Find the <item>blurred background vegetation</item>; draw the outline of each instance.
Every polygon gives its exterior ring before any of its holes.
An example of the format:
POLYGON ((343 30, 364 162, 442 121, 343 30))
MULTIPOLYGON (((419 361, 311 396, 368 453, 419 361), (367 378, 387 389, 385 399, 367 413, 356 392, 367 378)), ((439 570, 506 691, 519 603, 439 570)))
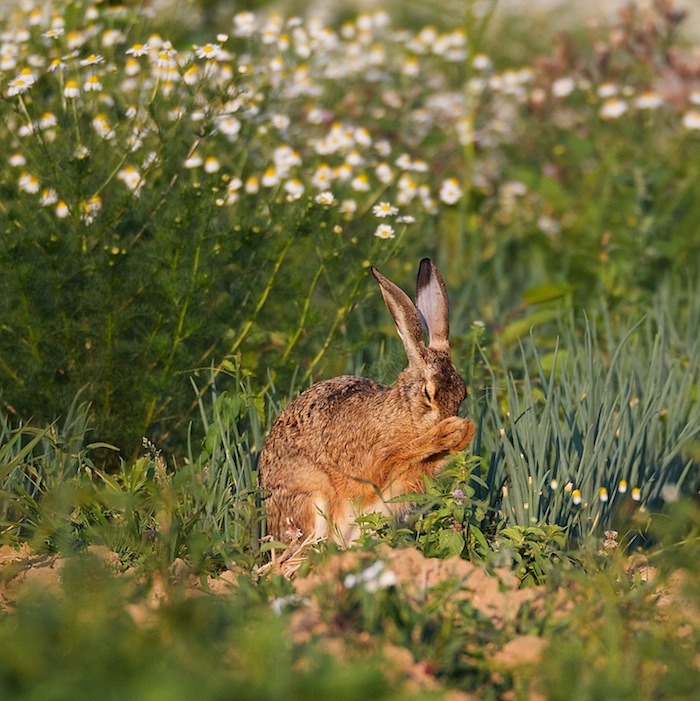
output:
MULTIPOLYGON (((457 360, 474 321, 486 323, 489 361, 504 354, 518 366, 517 341, 533 328, 550 348, 559 331, 550 323, 572 309, 582 331, 582 309, 595 324, 606 309, 613 324, 633 322, 646 313, 659 293, 683 315, 686 298, 664 292, 672 279, 676 289, 697 276, 697 131, 680 124, 692 102, 697 76, 681 30, 684 14, 661 2, 654 11, 627 10, 609 23, 602 18, 554 32, 556 11, 518 15, 492 2, 408 4, 361 8, 367 29, 356 29, 357 7, 259 5, 261 33, 268 11, 320 17, 336 38, 324 49, 311 29, 288 48, 280 27, 273 26, 277 43, 236 33, 233 16, 247 8, 218 2, 150 5, 99 5, 98 19, 86 19, 83 3, 66 4, 65 21, 79 37, 79 55, 106 54, 104 63, 84 67, 74 58, 59 76, 46 63, 60 53, 67 36, 43 40, 28 14, 6 12, 9 21, 23 22, 46 54, 36 87, 3 101, 5 152, 21 156, 24 165, 4 169, 0 369, 3 405, 9 416, 45 422, 64 414, 77 393, 92 403, 96 438, 113 444, 132 457, 144 435, 166 449, 181 453, 196 404, 189 378, 207 386, 213 374, 224 389, 228 370, 239 367, 263 389, 271 376, 281 388, 343 372, 363 370, 390 379, 402 362, 390 323, 365 268, 371 261, 409 290, 417 259, 431 254, 445 270, 451 295, 457 360), (262 178, 280 145, 295 148, 300 160, 291 170, 306 190, 290 203, 280 182, 251 194, 229 188, 237 179, 262 178), (394 240, 376 240, 372 204, 401 197, 401 173, 427 189, 400 210, 416 219, 394 240), (335 174, 329 187, 337 199, 332 208, 315 205, 313 178, 322 163, 338 169, 354 147, 362 159, 352 174, 370 172, 369 191, 360 193, 335 174), (153 56, 131 77, 124 50, 155 35, 172 43, 178 79, 168 88, 153 56), (365 131, 372 145, 354 144, 324 155, 316 145, 336 123, 365 131), (62 80, 82 79, 95 71, 105 84, 102 91, 71 102, 62 95, 62 80), (206 64, 191 51, 228 33, 225 58, 206 64), (440 182, 455 177, 463 195, 454 205, 439 200, 440 182), (229 139, 216 125, 228 109, 240 123, 240 135, 229 139), (139 166, 138 198, 120 180, 120 168, 139 166), (392 162, 404 154, 425 164, 426 172, 403 171, 392 162), (216 171, 183 166, 190 156, 216 157, 216 171), (36 206, 47 193, 65 205, 69 214, 59 219, 51 206, 36 206), (354 52, 364 41, 375 52, 374 65, 358 62, 354 52), (605 117, 606 99, 625 103, 620 116, 605 117), (384 160, 395 172, 384 182, 371 171, 384 160), (343 213, 339 203, 350 194, 357 200, 355 213, 343 213), (635 106, 645 92, 659 98, 651 109, 635 106), (58 125, 26 130, 50 112, 58 125), (37 193, 26 191, 21 175, 36 179, 37 193), (280 114, 290 122, 282 131, 269 126, 280 114), (420 71, 416 79, 404 74, 407 61, 420 71), (197 65, 200 75, 188 83, 184 73, 197 65), (295 84, 308 69, 310 89, 295 84), (86 216, 92 196, 100 212, 86 216), (104 116, 109 128, 94 126, 104 116)), ((20 41, 16 70, 35 46, 20 41)))

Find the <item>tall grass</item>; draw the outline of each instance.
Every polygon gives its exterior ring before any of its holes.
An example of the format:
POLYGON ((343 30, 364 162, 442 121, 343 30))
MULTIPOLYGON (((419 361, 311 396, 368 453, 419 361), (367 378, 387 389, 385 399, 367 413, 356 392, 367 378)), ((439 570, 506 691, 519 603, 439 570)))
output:
MULTIPOLYGON (((489 384, 468 411, 480 424, 469 463, 456 465, 422 503, 424 516, 412 525, 426 548, 479 557, 488 552, 488 541, 507 527, 553 526, 564 529, 569 545, 596 537, 606 529, 644 530, 644 511, 651 512, 696 491, 698 478, 700 348, 692 330, 698 317, 693 289, 689 289, 686 321, 676 321, 664 310, 620 329, 604 314, 600 326, 587 319, 582 340, 572 319, 561 325, 558 344, 553 354, 531 339, 521 345, 521 359, 515 366, 487 367, 489 384), (464 536, 441 529, 456 518, 466 530, 464 536), (435 510, 427 521, 425 507, 435 510)), ((249 568, 265 559, 265 513, 257 481, 257 457, 270 425, 295 392, 293 385, 286 397, 280 397, 273 385, 263 394, 253 392, 251 377, 237 371, 228 390, 218 391, 216 379, 205 393, 193 385, 201 419, 190 427, 189 453, 184 462, 172 461, 147 440, 142 458, 123 462, 115 475, 94 466, 92 453, 107 446, 89 443, 90 406, 77 403, 61 427, 12 429, 5 417, 2 460, 3 522, 5 540, 28 538, 44 547, 63 548, 70 540, 106 544, 128 561, 158 551, 166 563, 184 555, 204 564, 237 562, 249 568)))
POLYGON ((68 499, 63 505, 67 512, 53 511, 42 502, 49 496, 68 490, 80 480, 86 467, 94 467, 90 457, 94 451, 115 450, 107 444, 91 442, 88 437, 91 426, 90 406, 77 395, 64 418, 45 428, 39 428, 29 425, 14 426, 8 416, 0 413, 0 527, 3 539, 13 541, 28 538, 34 540, 40 548, 55 536, 55 530, 65 527, 63 520, 70 512, 68 499))
POLYGON ((156 554, 165 568, 177 557, 189 556, 203 566, 236 562, 252 567, 261 555, 261 539, 264 534, 264 517, 257 482, 257 455, 272 417, 279 413, 279 404, 270 391, 266 397, 254 395, 249 384, 239 378, 236 391, 206 393, 210 406, 196 393, 202 423, 191 429, 189 457, 181 463, 172 462, 155 446, 145 439, 143 455, 134 461, 121 460, 119 470, 108 472, 94 464, 93 453, 114 447, 88 441, 93 417, 91 405, 77 402, 62 424, 40 430, 29 426, 13 427, 7 417, 2 416, 2 451, 0 455, 0 491, 2 498, 1 538, 6 542, 31 541, 39 550, 69 550, 80 543, 106 545, 128 563, 156 554))

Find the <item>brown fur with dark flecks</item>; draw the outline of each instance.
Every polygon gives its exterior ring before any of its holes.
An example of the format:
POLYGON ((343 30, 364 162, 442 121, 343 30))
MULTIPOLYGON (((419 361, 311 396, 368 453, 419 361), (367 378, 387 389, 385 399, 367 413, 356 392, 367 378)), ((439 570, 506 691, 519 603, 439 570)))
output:
POLYGON ((457 417, 457 411, 466 394, 465 384, 453 365, 449 345, 448 301, 444 283, 435 265, 428 258, 420 262, 415 305, 401 289, 372 268, 407 353, 408 365, 400 374, 394 387, 386 387, 365 378, 343 376, 323 381, 306 390, 284 410, 272 428, 260 456, 259 471, 268 517, 268 534, 285 541, 330 535, 345 544, 356 535, 355 516, 373 511, 396 512, 399 507, 385 503, 394 496, 423 490, 423 475, 435 476, 447 456, 464 449, 472 439, 476 428, 471 421, 457 417), (424 344, 423 321, 427 327, 430 343, 424 344))

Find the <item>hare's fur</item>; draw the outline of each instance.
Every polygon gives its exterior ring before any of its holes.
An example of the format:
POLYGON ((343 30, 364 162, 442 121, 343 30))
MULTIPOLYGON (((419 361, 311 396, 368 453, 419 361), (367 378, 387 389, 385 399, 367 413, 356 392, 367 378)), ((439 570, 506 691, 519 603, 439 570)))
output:
POLYGON ((268 517, 268 532, 276 538, 286 541, 313 536, 319 538, 330 536, 346 544, 356 535, 355 518, 361 513, 396 511, 397 507, 386 502, 394 496, 423 491, 423 475, 435 476, 447 456, 464 449, 474 436, 475 426, 471 421, 455 416, 467 391, 452 362, 448 341, 449 327, 446 290, 438 270, 428 258, 420 264, 415 306, 404 292, 373 268, 374 273, 408 355, 409 365, 400 374, 394 387, 387 387, 361 377, 343 376, 320 382, 304 392, 284 410, 273 426, 260 456, 259 471, 268 517), (430 341, 426 346, 423 339, 423 322, 427 325, 430 341))

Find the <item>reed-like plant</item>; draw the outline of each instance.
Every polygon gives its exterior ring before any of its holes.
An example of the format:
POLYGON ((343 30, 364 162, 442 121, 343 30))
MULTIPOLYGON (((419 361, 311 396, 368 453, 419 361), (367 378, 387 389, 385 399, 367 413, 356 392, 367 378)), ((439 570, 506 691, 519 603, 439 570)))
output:
MULTIPOLYGON (((486 402, 481 443, 475 449, 483 455, 489 471, 484 474, 493 508, 498 510, 506 523, 524 527, 543 523, 567 527, 572 538, 582 538, 615 524, 624 514, 692 494, 698 478, 697 441, 700 434, 700 403, 696 394, 700 376, 700 341, 691 335, 681 338, 667 310, 657 312, 621 330, 607 322, 601 332, 592 321, 585 320, 583 340, 570 324, 564 326, 554 355, 547 363, 531 339, 522 341, 522 362, 517 374, 506 368, 493 374, 496 378, 486 402)), ((693 303, 690 326, 697 321, 697 304, 693 303)))
POLYGON ((188 455, 179 459, 168 455, 144 438, 143 455, 132 461, 121 460, 118 470, 106 471, 94 463, 94 452, 117 449, 102 443, 91 443, 88 436, 93 429, 90 405, 76 399, 66 419, 43 430, 27 426, 13 427, 6 416, 0 417, 0 539, 5 542, 30 541, 37 549, 66 550, 82 545, 104 545, 119 555, 124 563, 151 561, 153 566, 167 568, 176 557, 187 557, 195 567, 211 567, 235 561, 251 568, 264 554, 265 519, 257 479, 257 456, 271 422, 280 412, 280 402, 273 385, 263 394, 254 394, 249 378, 237 372, 228 390, 218 392, 216 379, 206 393, 194 386, 201 421, 190 429, 188 455))
POLYGON ((91 427, 91 406, 78 395, 73 400, 65 417, 44 428, 38 428, 31 425, 16 425, 5 415, 0 413, 0 533, 3 540, 14 542, 27 538, 41 547, 55 541, 56 532, 71 528, 64 520, 68 520, 72 509, 70 491, 79 484, 84 476, 84 469, 94 467, 90 455, 95 451, 114 450, 113 446, 88 440, 91 427), (46 508, 45 500, 48 495, 57 496, 60 491, 65 497, 57 500, 53 508, 46 508))

